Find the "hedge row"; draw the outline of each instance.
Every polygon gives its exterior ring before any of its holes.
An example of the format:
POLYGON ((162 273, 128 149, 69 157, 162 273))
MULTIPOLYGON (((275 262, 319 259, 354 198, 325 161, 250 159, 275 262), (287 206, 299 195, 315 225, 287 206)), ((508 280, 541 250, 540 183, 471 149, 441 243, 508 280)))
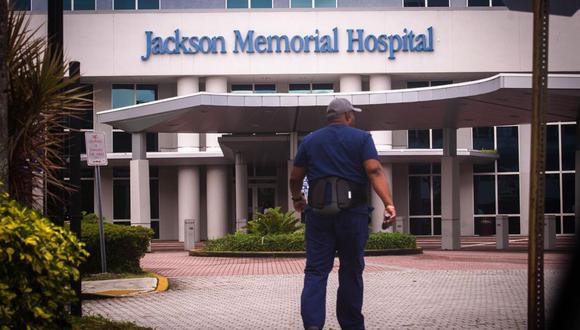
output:
MULTIPOLYGON (((142 271, 139 262, 146 252, 153 234, 153 229, 137 226, 129 226, 104 223, 107 271, 114 273, 138 273, 142 271)), ((81 237, 81 241, 85 243, 90 256, 86 262, 81 265, 82 273, 101 273, 101 265, 99 229, 98 222, 84 220, 82 224, 81 237)))
MULTIPOLYGON (((304 233, 298 232, 297 233, 268 235, 263 236, 257 235, 237 233, 221 238, 207 241, 203 249, 205 251, 215 252, 220 251, 305 251, 304 233)), ((366 248, 368 250, 393 249, 412 248, 416 248, 416 240, 414 236, 408 234, 396 233, 371 233, 366 248)))

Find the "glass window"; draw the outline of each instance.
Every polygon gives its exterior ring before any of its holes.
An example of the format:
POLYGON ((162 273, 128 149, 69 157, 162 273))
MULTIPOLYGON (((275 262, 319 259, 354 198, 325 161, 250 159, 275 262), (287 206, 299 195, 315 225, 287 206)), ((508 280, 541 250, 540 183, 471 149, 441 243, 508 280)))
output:
POLYGON ((136 9, 135 0, 113 0, 114 4, 114 9, 117 10, 127 10, 136 9))
POLYGON ((409 164, 409 174, 430 174, 431 172, 430 168, 430 164, 423 164, 417 163, 413 164, 409 164))
POLYGON ((495 177, 492 175, 475 175, 474 178, 474 210, 475 214, 496 214, 495 205, 495 177))
POLYGON ((562 173, 562 183, 563 213, 574 213, 575 195, 575 173, 562 173))
POLYGON ((509 127, 497 127, 497 150, 499 154, 499 158, 497 162, 498 167, 497 168, 498 172, 517 172, 519 167, 518 134, 518 126, 511 126, 509 127))
POLYGON ((159 9, 159 0, 138 0, 138 9, 159 9))
POLYGON ((227 0, 227 8, 248 8, 249 6, 248 1, 250 0, 227 0))
POLYGON ((441 164, 439 163, 433 163, 432 166, 432 173, 436 174, 440 174, 441 172, 441 164))
POLYGON ((439 176, 434 176, 432 177, 433 183, 433 214, 436 215, 441 215, 441 177, 439 176))
POLYGON ((498 181, 498 214, 520 214, 519 199, 519 175, 498 175, 497 179, 498 181))
POLYGON ((251 0, 251 7, 254 8, 272 8, 272 0, 251 0))
POLYGON ((441 218, 434 218, 433 221, 433 235, 441 235, 441 218))
POLYGON ((492 5, 493 6, 505 6, 505 4, 503 0, 493 0, 491 1, 492 5))
POLYGON ((546 128, 546 171, 555 171, 559 170, 559 150, 558 125, 547 125, 546 128))
POLYGON ((477 235, 495 235, 495 218, 493 217, 476 217, 474 220, 474 234, 477 235))
POLYGON ((563 219, 563 233, 566 234, 574 234, 575 232, 575 217, 573 216, 564 216, 563 219))
POLYGON ((508 233, 518 235, 516 234, 521 234, 521 232, 520 217, 508 217, 508 233))
POLYGON ((252 93, 253 91, 253 86, 250 84, 233 84, 232 83, 231 88, 232 93, 252 93))
POLYGON ((127 179, 113 179, 113 215, 114 219, 130 219, 130 181, 127 177, 127 179))
POLYGON ((476 127, 478 128, 473 128, 472 132, 473 136, 473 146, 474 150, 494 150, 494 131, 493 127, 476 127))
POLYGON ((409 203, 410 215, 431 215, 431 199, 430 180, 430 176, 410 176, 409 179, 409 203))
POLYGON ((416 88, 429 87, 429 81, 411 81, 407 82, 407 88, 416 88))
POLYGON ((73 0, 63 0, 63 10, 72 10, 72 6, 71 1, 73 0))
POLYGON ((113 84, 112 88, 112 108, 117 108, 129 106, 134 105, 135 101, 135 94, 134 85, 128 84, 130 85, 124 84, 113 84))
POLYGON ((404 0, 403 5, 405 7, 425 7, 425 0, 404 0))
POLYGON ((423 129, 419 130, 408 130, 408 147, 411 148, 430 148, 429 134, 429 130, 427 129, 423 129))
POLYGON ((276 85, 274 84, 256 84, 255 83, 254 88, 255 93, 276 93, 276 85))
POLYGON ((443 148, 443 130, 441 129, 433 129, 431 130, 432 138, 432 148, 439 148, 437 149, 443 148))
POLYGON ((21 11, 30 11, 31 9, 31 0, 12 0, 11 3, 14 9, 14 10, 21 11))
POLYGON ((468 7, 481 7, 481 6, 485 7, 489 7, 490 5, 490 0, 468 0, 468 7))
POLYGON ((559 174, 545 174, 545 213, 560 213, 560 199, 559 174))
POLYGON ((291 0, 290 8, 312 8, 312 1, 314 0, 291 0))
POLYGON ((575 162, 576 140, 576 124, 566 124, 561 126, 562 128, 561 134, 562 152, 562 170, 575 170, 575 162))
POLYGON ((157 100, 157 86, 153 85, 137 85, 136 88, 136 97, 135 104, 140 104, 149 102, 157 100))
POLYGON ((310 84, 298 83, 293 83, 289 84, 289 93, 309 93, 311 92, 311 88, 310 84))
POLYGON ((410 230, 411 234, 416 235, 431 235, 431 219, 429 218, 411 218, 410 221, 410 230))
POLYGON ((428 0, 427 6, 430 7, 449 7, 449 0, 428 0))
POLYGON ((336 0, 314 0, 314 7, 317 8, 335 8, 336 6, 336 0))
POLYGON ((156 133, 146 133, 146 151, 149 152, 157 152, 158 150, 158 134, 156 133))
MULTIPOLYGON (((430 82, 430 86, 438 86, 451 84, 454 82, 450 80, 443 80, 441 81, 432 81, 430 82)), ((431 7, 433 3, 442 2, 446 4, 444 6, 448 7, 448 1, 446 0, 436 0, 438 1, 433 0, 429 0, 428 6, 431 7)))
MULTIPOLYGON (((91 103, 92 104, 88 104, 85 110, 81 115, 80 126, 81 129, 93 129, 93 104, 91 103)), ((91 100, 93 99, 92 92, 92 85, 84 85, 82 90, 90 93, 92 93, 84 98, 91 100)))
POLYGON ((312 86, 312 92, 315 93, 330 93, 334 92, 334 88, 332 83, 313 83, 312 86))
POLYGON ((74 0, 74 10, 95 10, 95 0, 74 0))
POLYGON ((150 179, 150 212, 151 219, 159 219, 159 180, 157 179, 150 179))
POLYGON ((132 139, 131 134, 123 132, 113 132, 113 152, 117 153, 118 152, 131 152, 132 148, 132 139))

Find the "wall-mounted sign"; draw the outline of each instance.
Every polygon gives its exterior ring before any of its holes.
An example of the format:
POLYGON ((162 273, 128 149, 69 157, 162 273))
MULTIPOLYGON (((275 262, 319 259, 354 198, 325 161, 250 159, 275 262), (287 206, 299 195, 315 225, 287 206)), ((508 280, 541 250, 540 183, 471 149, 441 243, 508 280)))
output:
MULTIPOLYGON (((188 36, 183 34, 180 29, 176 29, 173 35, 165 37, 157 36, 151 31, 145 31, 146 43, 146 53, 140 57, 142 61, 148 61, 152 56, 161 55, 178 55, 183 54, 187 55, 206 54, 225 54, 230 51, 236 54, 240 53, 255 54, 306 53, 339 53, 339 29, 335 27, 324 35, 317 28, 312 35, 269 35, 257 34, 253 29, 243 33, 238 30, 233 30, 233 47, 229 48, 225 36, 188 36)), ((433 34, 433 27, 428 27, 424 33, 417 33, 407 28, 403 29, 401 34, 382 34, 378 35, 366 33, 364 29, 346 29, 346 52, 353 53, 374 52, 388 54, 387 59, 395 60, 397 52, 430 52, 434 51, 433 34)))

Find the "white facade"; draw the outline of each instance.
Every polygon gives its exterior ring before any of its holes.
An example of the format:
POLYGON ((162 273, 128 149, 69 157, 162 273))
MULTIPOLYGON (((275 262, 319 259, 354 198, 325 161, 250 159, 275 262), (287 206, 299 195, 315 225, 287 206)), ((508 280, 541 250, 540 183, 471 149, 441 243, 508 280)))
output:
MULTIPOLYGON (((402 8, 394 9, 336 8, 325 10, 302 10, 285 8, 264 10, 124 11, 69 12, 64 17, 65 57, 70 60, 80 61, 82 82, 94 85, 94 113, 113 108, 114 84, 155 85, 157 100, 204 91, 220 93, 232 92, 236 85, 274 84, 277 93, 289 93, 292 84, 331 83, 335 92, 377 91, 406 88, 413 82, 464 82, 491 76, 497 73, 527 73, 531 71, 532 53, 532 14, 508 11, 504 8, 402 8), (398 51, 391 60, 388 52, 356 51, 361 40, 353 43, 354 52, 348 52, 349 40, 348 30, 364 29, 364 35, 385 36, 413 31, 417 34, 427 34, 432 27, 432 51, 398 51), (254 30, 254 40, 275 36, 331 36, 333 52, 314 53, 315 42, 310 40, 310 52, 236 52, 235 30, 244 36, 254 30), (177 28, 181 37, 223 37, 216 54, 157 54, 147 59, 148 35, 162 37, 170 51, 178 48, 170 37, 176 35, 177 28)), ((146 153, 149 165, 157 168, 158 210, 159 239, 183 240, 183 222, 189 219, 196 219, 196 239, 218 238, 236 229, 259 208, 270 206, 288 207, 287 177, 290 154, 279 157, 260 157, 260 150, 249 151, 253 156, 228 157, 218 143, 218 133, 233 133, 219 130, 214 132, 184 133, 159 133, 156 151, 146 153)), ((550 17, 550 72, 580 73, 579 44, 575 41, 580 30, 580 13, 572 17, 550 17)), ((380 158, 392 179, 394 199, 400 215, 430 222, 431 234, 440 234, 442 229, 435 229, 443 214, 432 209, 431 214, 412 216, 410 196, 410 163, 438 163, 410 151, 411 160, 400 161, 387 156, 380 158)), ((474 168, 471 160, 443 167, 443 171, 457 171, 459 209, 449 211, 460 223, 461 235, 473 235, 478 211, 474 210, 474 168)), ((519 234, 527 234, 530 125, 520 125, 517 130, 518 168, 515 172, 519 185, 519 234)), ((112 168, 104 168, 103 173, 103 209, 107 220, 128 221, 115 216, 114 194, 123 191, 122 177, 116 177, 112 168)), ((409 148, 408 131, 372 132, 379 151, 409 148)), ((95 121, 93 128, 107 132, 112 167, 129 168, 130 153, 113 153, 113 127, 95 121)), ((137 217, 152 218, 154 213, 142 209, 149 201, 148 195, 124 207, 131 209, 131 224, 144 224, 137 217)), ((150 193, 138 186, 147 178, 142 160, 131 160, 131 169, 138 169, 138 180, 130 184, 131 197, 150 193)), ((468 150, 474 147, 471 127, 457 130, 457 149, 468 150)), ((442 176, 440 170, 429 174, 431 204, 436 203, 433 193, 433 177, 442 176)), ((46 14, 32 12, 33 25, 45 24, 46 14)), ((495 212, 487 214, 492 217, 499 213, 496 190, 495 212)), ((378 213, 373 216, 373 229, 377 229, 378 213)), ((256 42, 254 46, 267 48, 267 43, 256 42)), ((380 206, 375 197, 372 205, 380 206)), ((265 148, 264 153, 275 152, 265 148)))

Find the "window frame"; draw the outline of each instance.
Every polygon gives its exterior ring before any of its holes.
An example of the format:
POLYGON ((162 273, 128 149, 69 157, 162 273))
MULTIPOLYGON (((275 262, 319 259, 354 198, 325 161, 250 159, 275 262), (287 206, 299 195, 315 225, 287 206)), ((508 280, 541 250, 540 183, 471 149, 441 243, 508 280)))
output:
POLYGON ((248 95, 249 94, 273 94, 278 93, 278 85, 275 83, 231 83, 229 87, 230 93, 235 94, 244 94, 248 95), (262 91, 256 92, 256 85, 273 85, 275 90, 266 92, 262 91), (240 90, 234 91, 232 87, 236 85, 238 86, 247 85, 251 86, 251 90, 240 90))
POLYGON ((248 4, 248 7, 232 8, 228 7, 228 0, 226 0, 225 3, 225 9, 233 10, 248 9, 270 9, 274 8, 274 0, 271 0, 271 7, 264 7, 256 8, 252 7, 252 2, 255 0, 247 0, 248 4))
MULTIPOLYGON (((28 6, 25 6, 25 9, 17 9, 14 7, 15 9, 13 10, 18 11, 24 11, 22 12, 32 11, 32 0, 23 0, 27 3, 24 4, 28 6)), ((17 1, 12 1, 12 0, 7 4, 10 6, 11 6, 17 1)))
MULTIPOLYGON (((442 234, 435 234, 435 223, 436 219, 442 220, 442 214, 435 214, 434 209, 435 211, 434 195, 435 197, 434 184, 434 178, 439 176, 440 186, 441 184, 441 171, 437 172, 434 169, 435 163, 427 163, 429 166, 429 173, 412 173, 408 172, 407 177, 407 183, 409 192, 408 199, 407 208, 407 212, 409 219, 409 225, 413 218, 420 219, 429 218, 431 225, 431 233, 428 235, 419 235, 422 236, 439 236, 442 234), (411 182, 409 179, 412 177, 429 177, 429 186, 430 210, 430 214, 411 215, 411 205, 410 186, 411 182)), ((439 208, 441 212, 442 210, 441 204, 439 208)), ((439 193, 441 196, 441 191, 439 193)))
MULTIPOLYGON (((97 0, 93 0, 93 8, 91 9, 76 9, 75 2, 78 0, 70 0, 71 4, 71 6, 70 10, 64 10, 67 11, 78 11, 82 12, 87 11, 95 11, 97 6, 97 0)), ((63 1, 64 3, 64 0, 63 1)))
MULTIPOLYGON (((135 5, 133 9, 115 9, 115 4, 117 0, 112 0, 112 10, 116 11, 135 10, 147 10, 151 11, 156 10, 160 10, 161 8, 161 0, 157 0, 158 2, 158 8, 156 9, 143 9, 139 8, 139 0, 133 0, 135 5)), ((96 0, 95 1, 95 7, 96 5, 96 0)), ((73 0, 72 0, 70 1, 75 1, 73 0)))
POLYGON ((452 0, 447 0, 447 6, 429 6, 429 0, 424 0, 424 6, 415 6, 417 7, 409 6, 405 6, 405 1, 407 0, 401 0, 401 6, 404 8, 447 8, 451 7, 450 2, 452 0))
POLYGON ((478 8, 501 7, 506 7, 505 4, 501 5, 494 6, 493 4, 493 0, 487 0, 488 2, 488 6, 470 6, 469 4, 470 0, 465 0, 465 6, 468 8, 478 8))

